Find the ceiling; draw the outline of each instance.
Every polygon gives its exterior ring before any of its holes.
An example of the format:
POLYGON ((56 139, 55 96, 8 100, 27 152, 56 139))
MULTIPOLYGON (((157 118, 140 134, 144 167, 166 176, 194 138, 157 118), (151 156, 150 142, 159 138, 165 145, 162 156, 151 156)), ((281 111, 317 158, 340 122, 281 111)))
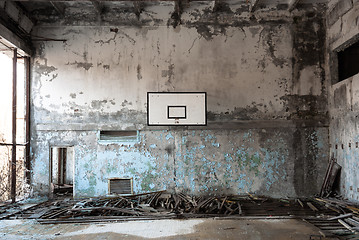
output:
POLYGON ((152 24, 156 25, 171 25, 175 27, 179 24, 183 23, 185 17, 192 19, 199 20, 203 23, 218 22, 218 16, 222 16, 224 23, 228 19, 248 19, 248 17, 267 10, 276 11, 280 11, 289 14, 309 4, 319 4, 326 6, 329 0, 165 0, 161 1, 155 0, 129 0, 125 1, 107 0, 99 1, 95 0, 91 1, 77 0, 34 0, 0 1, 0 27, 3 26, 8 29, 20 39, 27 42, 30 47, 35 38, 31 33, 34 26, 49 25, 56 25, 60 26, 73 25, 83 26, 102 25, 117 26, 121 25, 128 26, 135 26, 139 27, 152 24))
POLYGON ((264 8, 272 7, 277 7, 280 9, 287 9, 291 11, 303 4, 316 3, 325 3, 329 0, 214 0, 166 0, 162 1, 154 0, 133 0, 125 1, 107 0, 99 1, 95 0, 91 1, 77 0, 54 0, 50 1, 46 0, 21 0, 19 1, 13 1, 17 8, 20 8, 31 20, 35 24, 54 21, 63 18, 73 16, 77 14, 86 12, 88 16, 93 15, 101 16, 102 14, 119 12, 124 13, 134 13, 138 18, 147 7, 160 6, 169 6, 173 8, 172 11, 183 12, 189 6, 202 4, 206 5, 211 4, 243 5, 248 7, 248 11, 254 12, 264 8))

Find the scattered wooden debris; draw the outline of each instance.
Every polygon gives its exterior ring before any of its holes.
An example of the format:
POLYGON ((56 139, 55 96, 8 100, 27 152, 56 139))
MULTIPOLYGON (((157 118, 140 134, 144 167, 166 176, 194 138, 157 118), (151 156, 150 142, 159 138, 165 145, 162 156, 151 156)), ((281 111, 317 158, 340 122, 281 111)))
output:
POLYGON ((348 236, 352 239, 359 239, 359 220, 358 216, 359 210, 357 206, 353 203, 348 201, 336 198, 315 198, 316 203, 321 205, 335 212, 340 215, 333 216, 326 219, 317 220, 317 223, 319 222, 319 225, 314 222, 313 224, 322 229, 326 231, 329 231, 334 234, 338 236, 348 236))
POLYGON ((344 221, 353 226, 354 226, 354 228, 358 229, 359 227, 359 222, 355 220, 352 218, 347 218, 345 219, 344 220, 344 221))
MULTIPOLYGON (((17 214, 14 218, 28 218, 35 219, 42 223, 70 223, 120 221, 147 220, 157 219, 180 218, 220 217, 229 218, 257 218, 261 219, 292 218, 297 218, 316 217, 323 214, 332 216, 337 213, 325 207, 325 202, 314 202, 310 200, 290 199, 274 199, 266 197, 256 196, 252 194, 244 195, 214 196, 193 196, 183 193, 179 193, 175 194, 163 191, 130 195, 114 196, 76 200, 67 199, 50 201, 36 208, 29 211, 23 211, 17 214), (318 209, 314 212, 312 209, 318 209)), ((344 227, 336 221, 342 228, 344 227)))
POLYGON ((21 213, 26 211, 37 207, 43 204, 43 202, 36 204, 27 204, 21 205, 17 204, 11 205, 6 205, 2 210, 1 208, 2 212, 0 215, 0 220, 5 219, 6 219, 17 214, 21 214, 21 213))

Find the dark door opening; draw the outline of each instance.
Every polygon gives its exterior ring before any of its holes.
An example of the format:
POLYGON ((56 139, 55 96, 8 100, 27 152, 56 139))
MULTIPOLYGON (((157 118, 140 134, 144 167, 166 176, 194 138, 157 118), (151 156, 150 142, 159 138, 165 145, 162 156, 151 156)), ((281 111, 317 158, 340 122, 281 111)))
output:
POLYGON ((358 42, 340 52, 338 52, 338 64, 339 82, 355 75, 359 72, 359 60, 358 62, 359 54, 359 42, 358 42))
POLYGON ((74 166, 74 147, 51 147, 50 151, 51 173, 51 185, 52 193, 59 196, 64 195, 73 195, 73 178, 74 170, 73 172, 74 166))

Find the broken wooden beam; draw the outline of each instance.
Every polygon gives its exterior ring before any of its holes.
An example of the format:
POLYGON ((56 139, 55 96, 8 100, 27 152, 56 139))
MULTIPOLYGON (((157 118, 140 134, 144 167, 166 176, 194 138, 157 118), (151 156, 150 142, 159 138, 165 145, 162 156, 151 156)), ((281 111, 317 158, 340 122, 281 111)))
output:
POLYGON ((299 204, 303 209, 304 207, 304 205, 300 199, 296 199, 299 204))
POLYGON ((339 220, 337 221, 350 231, 353 232, 354 232, 356 231, 352 229, 352 227, 342 220, 341 219, 337 219, 339 220))
POLYGON ((349 214, 344 214, 334 217, 327 219, 328 220, 334 220, 346 218, 350 217, 354 214, 351 213, 347 213, 349 214))
POLYGON ((131 215, 135 215, 139 216, 140 215, 144 215, 141 212, 130 209, 123 208, 109 207, 90 207, 88 208, 78 208, 72 209, 69 211, 75 212, 80 211, 78 212, 87 211, 105 210, 112 211, 114 211, 123 213, 131 215))
POLYGON ((355 220, 352 218, 347 218, 343 220, 348 223, 349 224, 350 224, 355 227, 358 228, 359 226, 359 222, 355 220))
POLYGON ((308 207, 312 209, 311 210, 315 211, 316 212, 320 211, 312 204, 313 203, 307 202, 308 207))

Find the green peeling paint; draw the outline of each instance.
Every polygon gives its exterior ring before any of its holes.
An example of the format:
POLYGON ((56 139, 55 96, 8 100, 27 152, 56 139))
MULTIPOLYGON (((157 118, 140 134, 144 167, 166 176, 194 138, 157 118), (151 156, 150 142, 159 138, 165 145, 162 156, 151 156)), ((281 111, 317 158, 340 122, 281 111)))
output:
POLYGON ((244 151, 238 150, 235 155, 236 155, 236 160, 241 170, 248 169, 250 173, 251 172, 254 172, 257 177, 260 173, 259 169, 260 167, 262 162, 260 157, 258 153, 252 154, 250 154, 246 151, 244 151))
POLYGON ((153 191, 155 186, 154 184, 158 178, 159 176, 159 174, 157 174, 157 168, 152 166, 151 163, 147 163, 148 167, 148 169, 142 174, 141 189, 144 191, 153 191))

